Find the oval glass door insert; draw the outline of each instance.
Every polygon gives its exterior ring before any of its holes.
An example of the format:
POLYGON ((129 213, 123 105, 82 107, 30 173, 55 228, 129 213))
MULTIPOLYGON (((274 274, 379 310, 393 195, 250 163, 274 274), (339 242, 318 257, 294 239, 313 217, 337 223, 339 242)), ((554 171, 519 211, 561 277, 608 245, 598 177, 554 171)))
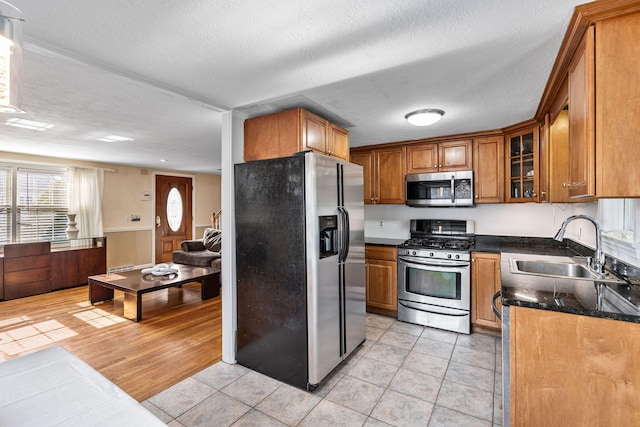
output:
POLYGON ((183 210, 183 206, 182 199, 180 193, 177 188, 172 188, 169 192, 167 197, 166 210, 168 224, 171 230, 175 232, 180 228, 182 222, 183 210))

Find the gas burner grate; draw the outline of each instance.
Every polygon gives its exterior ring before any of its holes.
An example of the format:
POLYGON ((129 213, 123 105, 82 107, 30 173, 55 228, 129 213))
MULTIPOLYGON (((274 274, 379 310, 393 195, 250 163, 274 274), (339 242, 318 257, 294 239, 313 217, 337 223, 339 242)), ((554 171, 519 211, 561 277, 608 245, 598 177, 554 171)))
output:
POLYGON ((437 249, 445 249, 455 251, 468 251, 473 248, 474 243, 473 239, 429 238, 411 238, 403 243, 400 247, 414 248, 437 249))

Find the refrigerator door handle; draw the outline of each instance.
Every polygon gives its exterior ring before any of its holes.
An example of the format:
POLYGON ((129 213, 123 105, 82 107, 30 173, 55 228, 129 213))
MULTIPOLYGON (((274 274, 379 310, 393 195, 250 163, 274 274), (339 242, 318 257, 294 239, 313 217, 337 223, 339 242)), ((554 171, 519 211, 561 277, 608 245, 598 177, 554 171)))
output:
POLYGON ((342 207, 338 207, 340 227, 340 232, 339 230, 340 235, 338 240, 339 244, 339 262, 344 262, 346 259, 346 254, 345 249, 346 247, 345 242, 346 228, 347 226, 345 220, 346 218, 345 213, 345 209, 342 207))
POLYGON ((346 208, 342 208, 344 212, 345 219, 344 220, 345 224, 344 233, 344 260, 342 261, 346 261, 347 258, 349 253, 350 245, 350 222, 349 213, 347 209, 346 208))

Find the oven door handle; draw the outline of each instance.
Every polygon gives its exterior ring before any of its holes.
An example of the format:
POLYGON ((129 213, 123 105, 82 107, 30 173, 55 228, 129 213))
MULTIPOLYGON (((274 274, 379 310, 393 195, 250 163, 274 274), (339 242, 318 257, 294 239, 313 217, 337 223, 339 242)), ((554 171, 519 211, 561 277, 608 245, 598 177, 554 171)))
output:
POLYGON ((471 265, 469 263, 449 262, 444 260, 438 263, 428 262, 423 261, 423 258, 405 257, 399 257, 399 261, 403 264, 409 267, 421 268, 424 269, 423 267, 434 267, 440 271, 444 271, 453 268, 467 268, 471 265))
POLYGON ((408 304, 401 301, 397 302, 404 307, 423 312, 442 315, 462 317, 469 316, 469 311, 460 310, 456 309, 443 309, 446 311, 431 310, 427 310, 421 307, 419 307, 413 304, 408 304))

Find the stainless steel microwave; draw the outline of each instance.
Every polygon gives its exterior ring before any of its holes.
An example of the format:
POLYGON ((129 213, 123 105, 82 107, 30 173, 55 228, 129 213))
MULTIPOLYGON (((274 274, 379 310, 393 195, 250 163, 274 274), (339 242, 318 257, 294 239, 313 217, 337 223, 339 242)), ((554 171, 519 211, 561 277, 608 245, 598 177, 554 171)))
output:
POLYGON ((474 206, 474 200, 473 191, 474 187, 473 176, 473 171, 444 172, 417 174, 407 174, 405 179, 406 185, 406 205, 416 207, 469 207, 474 206))

